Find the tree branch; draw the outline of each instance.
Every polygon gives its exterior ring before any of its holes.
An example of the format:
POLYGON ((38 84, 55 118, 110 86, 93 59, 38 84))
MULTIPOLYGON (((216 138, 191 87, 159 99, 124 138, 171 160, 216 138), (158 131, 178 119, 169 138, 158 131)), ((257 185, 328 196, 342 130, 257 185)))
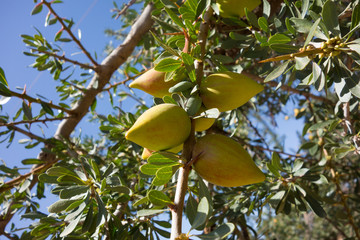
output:
POLYGON ((31 120, 24 120, 16 122, 0 123, 0 127, 2 126, 6 126, 8 127, 21 124, 30 124, 38 122, 40 122, 44 123, 50 121, 56 121, 66 119, 71 117, 62 117, 60 118, 50 118, 40 119, 36 118, 31 120))
POLYGON ((63 55, 61 56, 51 52, 35 49, 32 50, 36 51, 40 53, 43 53, 47 55, 51 56, 60 60, 65 60, 63 61, 69 62, 75 65, 77 65, 85 69, 91 69, 96 72, 97 72, 98 69, 95 67, 88 65, 89 64, 84 64, 74 60, 72 60, 68 58, 63 55))
POLYGON ((38 136, 30 132, 15 126, 8 126, 8 128, 14 130, 23 134, 27 136, 31 139, 35 139, 41 142, 45 142, 46 140, 47 139, 38 136))
POLYGON ((98 65, 98 63, 94 60, 90 54, 84 47, 81 42, 77 39, 69 28, 64 22, 62 18, 55 12, 51 5, 51 3, 47 2, 44 0, 42 0, 42 3, 47 6, 49 10, 55 17, 59 22, 62 26, 63 29, 69 34, 72 39, 79 47, 92 63, 96 68, 98 65))
POLYGON ((12 96, 19 97, 17 98, 25 99, 30 102, 33 102, 41 104, 45 104, 54 109, 57 109, 64 112, 68 113, 69 115, 73 115, 74 113, 72 110, 64 108, 54 104, 50 101, 51 102, 46 102, 38 98, 34 98, 24 93, 19 93, 9 90, 12 96))

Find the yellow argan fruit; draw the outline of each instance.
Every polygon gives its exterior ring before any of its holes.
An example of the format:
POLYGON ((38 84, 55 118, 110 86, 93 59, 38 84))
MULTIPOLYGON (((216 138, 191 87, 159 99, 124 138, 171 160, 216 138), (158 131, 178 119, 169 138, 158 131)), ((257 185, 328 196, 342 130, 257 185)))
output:
MULTIPOLYGON (((216 119, 214 118, 210 118, 200 117, 202 118, 197 118, 194 120, 195 124, 195 131, 199 132, 204 131, 210 128, 214 123, 216 119)), ((202 106, 199 111, 197 115, 199 115, 203 112, 207 110, 206 108, 202 106)))
POLYGON ((213 184, 226 187, 232 187, 246 185, 261 182, 265 180, 265 176, 258 167, 257 167, 248 153, 239 143, 226 136, 218 134, 209 134, 199 139, 195 145, 193 150, 192 157, 197 159, 194 164, 195 171, 204 179, 213 184))
MULTIPOLYGON (((147 148, 144 148, 141 156, 143 160, 147 160, 152 154, 154 151, 147 148)), ((166 151, 174 153, 179 153, 183 148, 183 144, 180 145, 175 147, 168 150, 166 150, 166 151)))
POLYGON ((261 4, 261 0, 217 0, 217 5, 219 8, 220 14, 221 16, 226 18, 231 17, 241 17, 245 16, 245 12, 244 8, 246 8, 250 11, 251 11, 261 4))
POLYGON ((172 80, 167 82, 164 81, 165 77, 165 72, 160 72, 153 69, 151 69, 146 72, 133 81, 129 86, 130 87, 139 89, 155 97, 161 98, 165 96, 170 94, 168 91, 170 87, 174 86, 177 82, 172 80))
POLYGON ((262 91, 264 87, 252 79, 242 74, 235 73, 231 72, 223 72, 209 75, 202 83, 200 89, 200 95, 205 106, 205 107, 209 109, 214 108, 218 108, 220 112, 236 109, 244 104, 257 94, 262 91))
POLYGON ((153 107, 144 112, 136 121, 132 127, 127 131, 125 137, 129 140, 141 146, 155 151, 166 150, 177 146, 183 143, 189 135, 191 130, 191 122, 185 110, 174 104, 169 104, 165 103, 153 107))

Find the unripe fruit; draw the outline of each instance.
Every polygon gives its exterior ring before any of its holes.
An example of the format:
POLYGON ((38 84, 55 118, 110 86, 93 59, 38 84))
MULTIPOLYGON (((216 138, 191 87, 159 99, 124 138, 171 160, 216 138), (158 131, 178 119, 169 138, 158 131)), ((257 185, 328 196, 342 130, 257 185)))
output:
POLYGON ((230 17, 243 17, 245 14, 244 8, 246 8, 250 11, 251 11, 261 4, 261 0, 217 0, 217 6, 219 7, 220 15, 225 18, 230 17))
POLYGON ((222 112, 235 109, 246 103, 248 101, 254 96, 258 93, 262 91, 264 87, 245 75, 231 72, 223 72, 209 75, 202 83, 200 87, 200 95, 205 106, 205 107, 209 109, 214 108, 218 108, 220 112, 222 112))
POLYGON ((153 69, 151 69, 146 72, 133 81, 129 86, 130 87, 139 89, 155 97, 161 98, 165 96, 170 94, 168 91, 170 87, 174 86, 177 82, 172 80, 167 82, 163 81, 165 80, 165 72, 160 72, 153 69))
POLYGON ((191 130, 191 122, 185 110, 174 104, 169 104, 165 103, 153 107, 144 112, 136 121, 132 127, 127 131, 125 137, 129 140, 141 146, 155 151, 166 150, 177 146, 183 143, 189 135, 191 130))
MULTIPOLYGON (((210 118, 200 117, 202 118, 197 118, 194 120, 195 124, 195 131, 199 132, 204 131, 210 128, 214 123, 216 119, 214 118, 210 118)), ((202 107, 201 107, 198 113, 199 116, 202 112, 203 112, 207 110, 206 108, 202 107)))
POLYGON ((265 176, 255 164, 246 150, 237 142, 227 136, 216 134, 209 134, 199 139, 195 145, 193 150, 192 157, 197 159, 194 164, 195 171, 202 177, 209 182, 220 186, 231 187, 239 186, 261 182, 265 180, 265 176))
MULTIPOLYGON (((147 148, 144 148, 142 153, 141 157, 143 160, 147 160, 152 154, 154 151, 147 148)), ((166 151, 174 153, 179 153, 183 148, 183 144, 180 145, 175 147, 168 150, 166 150, 166 151)))

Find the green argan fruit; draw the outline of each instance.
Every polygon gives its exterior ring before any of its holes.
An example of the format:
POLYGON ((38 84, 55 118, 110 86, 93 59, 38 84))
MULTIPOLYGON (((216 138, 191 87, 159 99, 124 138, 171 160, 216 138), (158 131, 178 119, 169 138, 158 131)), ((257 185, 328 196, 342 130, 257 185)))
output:
POLYGON ((251 99, 254 96, 263 90, 263 86, 258 83, 252 79, 242 74, 235 73, 231 72, 223 72, 209 75, 202 83, 200 89, 200 95, 205 106, 205 107, 209 109, 214 108, 218 108, 220 112, 222 112, 235 109, 241 106, 251 99))
POLYGON ((155 97, 161 98, 165 96, 169 96, 171 95, 168 91, 170 87, 174 86, 177 82, 172 80, 167 82, 164 81, 165 77, 165 72, 160 72, 153 69, 151 69, 146 72, 140 76, 131 83, 130 83, 129 87, 139 89, 155 97))
POLYGON ((136 121, 132 127, 127 131, 125 137, 129 140, 145 148, 155 151, 166 150, 177 146, 183 143, 189 135, 191 130, 191 122, 185 110, 174 104, 169 104, 165 103, 153 107, 144 112, 136 121))
POLYGON ((233 187, 257 183, 261 182, 265 180, 265 176, 256 165, 248 153, 239 143, 228 137, 220 134, 209 134, 199 139, 195 145, 192 155, 193 158, 197 158, 194 163, 195 171, 204 179, 213 184, 226 187, 233 187))

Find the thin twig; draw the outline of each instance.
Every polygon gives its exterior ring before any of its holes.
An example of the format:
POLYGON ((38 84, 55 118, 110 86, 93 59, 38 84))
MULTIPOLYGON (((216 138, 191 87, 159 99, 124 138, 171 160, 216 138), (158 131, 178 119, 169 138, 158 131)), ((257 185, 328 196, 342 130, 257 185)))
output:
POLYGON ((47 139, 38 136, 30 132, 15 126, 10 126, 7 128, 14 130, 23 134, 27 136, 31 139, 35 139, 41 142, 45 142, 46 140, 47 139))
POLYGON ((72 63, 81 67, 85 69, 91 69, 96 72, 99 70, 98 68, 91 66, 87 64, 84 64, 74 60, 68 58, 63 55, 58 55, 54 53, 46 51, 35 49, 32 50, 36 51, 40 53, 43 53, 47 55, 51 56, 60 60, 61 60, 72 63))
POLYGON ((326 216, 323 218, 328 221, 343 237, 347 239, 348 237, 344 231, 338 226, 337 225, 334 221, 326 216))
POLYGON ((3 184, 0 188, 0 193, 10 190, 14 187, 16 186, 24 180, 30 177, 31 175, 39 173, 53 165, 54 163, 58 161, 58 159, 55 160, 57 161, 48 162, 35 168, 31 171, 25 174, 19 176, 3 184))
POLYGON ((99 64, 94 60, 90 54, 84 47, 81 43, 75 36, 65 23, 61 17, 55 12, 51 5, 51 2, 48 2, 44 0, 41 2, 47 6, 49 10, 59 22, 62 26, 65 31, 69 34, 72 39, 79 47, 92 63, 96 68, 99 64))
POLYGON ((247 122, 250 126, 255 132, 255 133, 261 140, 265 145, 268 149, 269 147, 267 143, 263 137, 261 135, 258 130, 252 123, 248 118, 246 115, 247 114, 242 113, 244 112, 240 110, 242 114, 245 118, 247 122))
POLYGON ((74 113, 71 109, 67 109, 60 106, 54 104, 50 101, 51 102, 46 102, 38 98, 34 98, 24 93, 19 93, 9 90, 12 96, 14 96, 22 99, 26 99, 27 101, 36 103, 48 105, 50 107, 54 109, 58 109, 59 110, 67 113, 70 115, 74 115, 74 113))
POLYGON ((122 10, 118 10, 116 9, 111 11, 118 11, 118 12, 115 18, 116 20, 128 10, 128 8, 136 2, 136 0, 131 0, 126 4, 125 4, 122 10))
POLYGON ((71 117, 61 117, 59 118, 50 118, 40 119, 36 118, 31 120, 24 120, 16 122, 2 123, 0 123, 0 127, 2 126, 6 126, 8 127, 21 124, 30 124, 38 122, 40 122, 44 123, 50 121, 56 121, 66 119, 71 117))
POLYGON ((124 80, 116 83, 111 84, 111 83, 109 84, 110 86, 102 89, 104 90, 102 91, 108 91, 117 86, 122 85, 131 80, 135 79, 139 76, 145 73, 146 71, 147 73, 147 70, 143 70, 145 71, 142 71, 139 73, 131 77, 129 76, 128 75, 127 79, 124 80))
MULTIPOLYGON (((307 97, 317 100, 321 101, 328 104, 334 105, 334 103, 330 100, 327 98, 320 96, 315 95, 308 92, 302 91, 291 87, 286 85, 283 85, 279 88, 281 89, 288 92, 294 93, 307 97)), ((263 83, 272 87, 277 87, 278 85, 278 83, 273 81, 271 81, 264 83, 264 79, 256 75, 249 72, 243 72, 241 73, 255 80, 260 83, 263 83)))

